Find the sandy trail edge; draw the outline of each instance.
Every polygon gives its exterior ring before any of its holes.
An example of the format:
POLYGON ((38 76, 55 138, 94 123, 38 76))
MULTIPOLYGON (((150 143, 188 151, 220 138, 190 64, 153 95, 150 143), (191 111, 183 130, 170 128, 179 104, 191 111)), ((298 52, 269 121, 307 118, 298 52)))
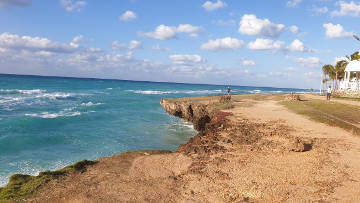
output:
MULTIPOLYGON (((252 120, 257 121, 265 122, 277 120, 283 120, 290 126, 296 130, 293 134, 300 137, 323 138, 325 137, 338 140, 338 141, 334 150, 340 155, 337 157, 331 157, 342 163, 346 167, 348 167, 348 171, 349 177, 347 181, 343 182, 341 186, 336 188, 335 192, 332 195, 333 198, 343 202, 360 202, 360 137, 352 135, 348 132, 342 129, 313 121, 301 115, 289 111, 288 109, 274 101, 262 101, 257 103, 253 107, 245 108, 239 108, 231 111, 234 115, 233 119, 241 117, 245 117, 252 120)), ((333 102, 337 102, 360 106, 360 103, 355 101, 346 101, 338 99, 334 99, 333 102)), ((314 95, 305 95, 305 98, 316 99, 323 99, 322 97, 314 95)))

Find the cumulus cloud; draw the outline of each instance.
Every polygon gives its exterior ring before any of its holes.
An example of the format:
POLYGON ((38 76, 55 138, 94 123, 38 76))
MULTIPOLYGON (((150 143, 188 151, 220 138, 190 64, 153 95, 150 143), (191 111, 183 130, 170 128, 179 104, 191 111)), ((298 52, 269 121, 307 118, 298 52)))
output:
POLYGON ((28 51, 42 52, 55 53, 70 53, 76 51, 79 47, 79 45, 73 42, 67 43, 54 42, 46 38, 35 37, 27 36, 20 36, 15 34, 7 33, 3 33, 1 34, 0 35, 0 48, 7 49, 17 50, 19 51, 23 50, 28 51))
POLYGON ((120 50, 125 49, 126 46, 124 46, 126 45, 118 41, 113 41, 111 44, 112 50, 120 50))
POLYGON ((284 45, 285 43, 282 41, 276 41, 269 39, 258 38, 253 42, 249 42, 248 44, 248 48, 252 50, 280 50, 285 48, 284 45))
POLYGON ((137 16, 133 11, 129 11, 129 10, 127 11, 120 16, 120 20, 126 22, 133 20, 137 18, 137 16))
POLYGON ((290 27, 289 30, 294 34, 298 34, 299 32, 299 28, 296 26, 294 25, 290 27))
POLYGON ((241 62, 242 65, 245 66, 255 66, 256 64, 254 61, 250 60, 242 59, 241 62))
POLYGON ((9 7, 13 6, 24 7, 30 6, 32 4, 32 0, 0 0, 0 7, 9 7))
POLYGON ((206 11, 212 11, 217 10, 217 9, 226 7, 227 5, 226 3, 221 1, 222 0, 218 0, 217 2, 206 1, 202 6, 206 11))
POLYGON ((328 12, 329 10, 326 6, 324 7, 317 7, 313 6, 311 10, 310 8, 310 11, 316 14, 324 14, 328 12))
POLYGON ((359 16, 360 14, 360 3, 358 4, 353 1, 348 2, 342 1, 338 1, 337 4, 338 5, 340 6, 340 10, 336 10, 332 12, 331 13, 332 16, 359 16))
POLYGON ((295 39, 290 45, 288 48, 288 50, 292 51, 303 52, 313 52, 314 50, 310 48, 305 47, 304 43, 300 40, 299 39, 295 39))
POLYGON ((159 46, 161 45, 153 45, 151 49, 155 51, 171 51, 171 49, 169 48, 163 48, 159 46))
POLYGON ((341 24, 335 24, 329 23, 327 24, 323 24, 323 26, 326 30, 326 37, 331 38, 339 38, 346 37, 350 37, 355 33, 351 32, 345 31, 341 24))
POLYGON ((79 36, 74 37, 72 41, 72 42, 77 43, 78 43, 84 40, 84 39, 83 35, 79 35, 79 36))
POLYGON ((73 0, 60 0, 60 2, 63 7, 66 11, 75 11, 73 10, 81 11, 88 3, 85 1, 77 1, 73 2, 73 0))
POLYGON ((319 68, 321 66, 321 62, 319 58, 317 57, 313 57, 303 58, 301 57, 299 58, 288 56, 286 58, 291 60, 299 64, 304 67, 315 68, 319 68))
POLYGON ((295 8, 293 7, 295 7, 303 1, 301 0, 293 0, 291 1, 292 0, 288 1, 287 2, 286 6, 289 7, 295 8))
POLYGON ((181 24, 177 26, 179 27, 172 26, 160 25, 156 28, 154 32, 148 32, 144 33, 140 32, 138 34, 143 37, 160 40, 167 40, 174 39, 177 35, 179 33, 186 33, 191 37, 197 37, 199 33, 203 30, 203 28, 199 26, 195 26, 188 24, 181 24))
POLYGON ((206 43, 201 45, 201 50, 215 51, 224 50, 235 50, 239 49, 244 45, 244 41, 234 38, 227 37, 225 38, 213 40, 210 40, 206 43))
POLYGON ((130 41, 128 48, 130 50, 138 49, 142 49, 143 47, 142 48, 142 43, 139 41, 134 40, 130 41))
POLYGON ((274 38, 279 37, 285 27, 283 24, 275 24, 271 22, 267 19, 259 19, 255 16, 257 15, 250 14, 252 15, 244 14, 240 22, 239 33, 249 35, 263 36, 272 37, 274 38))
POLYGON ((175 55, 171 55, 170 54, 169 59, 172 60, 174 64, 183 65, 190 65, 195 63, 199 63, 203 61, 202 60, 201 56, 197 55, 181 55, 177 54, 175 55))

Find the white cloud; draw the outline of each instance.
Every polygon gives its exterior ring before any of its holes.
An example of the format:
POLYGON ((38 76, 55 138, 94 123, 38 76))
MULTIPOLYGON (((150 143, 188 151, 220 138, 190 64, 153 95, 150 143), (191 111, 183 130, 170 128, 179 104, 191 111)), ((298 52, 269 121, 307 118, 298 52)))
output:
POLYGON ((86 1, 79 1, 73 2, 73 0, 60 0, 61 4, 66 11, 71 11, 75 10, 80 11, 88 4, 86 1))
POLYGON ((127 11, 123 14, 120 16, 120 20, 126 22, 133 20, 137 18, 137 16, 133 11, 129 11, 129 10, 127 11))
POLYGON ((201 56, 197 55, 182 55, 176 54, 178 55, 170 55, 169 58, 170 59, 172 60, 174 64, 183 65, 190 65, 195 63, 199 63, 202 62, 201 56))
POLYGON ((340 10, 336 10, 331 13, 332 16, 359 16, 360 14, 360 3, 358 4, 353 1, 351 1, 348 3, 344 1, 338 1, 337 4, 338 5, 340 6, 340 10))
POLYGON ((286 6, 288 7, 292 7, 293 8, 297 6, 298 4, 302 2, 302 0, 293 0, 291 1, 292 0, 288 1, 287 2, 286 6))
POLYGON ((312 79, 319 79, 323 76, 319 73, 309 72, 305 72, 304 75, 305 76, 312 79))
POLYGON ((212 21, 212 23, 220 26, 236 26, 236 21, 231 19, 229 20, 220 20, 212 21))
POLYGON ((138 49, 142 49, 143 47, 142 48, 142 43, 139 41, 134 40, 130 41, 128 48, 130 50, 138 49))
POLYGON ((294 25, 289 28, 289 29, 292 33, 297 34, 299 33, 299 28, 296 26, 294 25))
POLYGON ((213 40, 210 40, 206 43, 201 45, 201 50, 215 51, 222 50, 234 50, 239 49, 244 45, 244 41, 234 38, 227 37, 225 38, 213 40))
POLYGON ((118 41, 113 41, 111 44, 112 50, 121 50, 125 48, 125 45, 122 43, 118 41))
POLYGON ((32 4, 32 0, 0 0, 0 7, 8 7, 13 6, 26 7, 31 5, 32 4))
POLYGON ((217 9, 226 7, 227 5, 226 3, 221 1, 222 0, 218 0, 217 2, 206 1, 202 6, 206 11, 213 11, 217 9))
POLYGON ((275 24, 271 22, 267 19, 258 19, 255 15, 251 14, 252 15, 244 14, 240 22, 239 33, 250 35, 265 36, 274 38, 279 37, 285 27, 283 24, 275 24))
POLYGON ((83 35, 79 35, 79 36, 74 37, 72 41, 74 43, 78 43, 84 40, 84 39, 83 35))
POLYGON ((255 66, 256 64, 254 61, 250 60, 242 59, 242 62, 241 62, 243 66, 255 66))
POLYGON ((153 45, 151 49, 155 51, 171 51, 171 49, 169 48, 161 48, 160 45, 153 45))
POLYGON ((295 39, 290 45, 288 48, 290 51, 306 52, 312 52, 315 50, 305 47, 304 43, 298 39, 295 39))
POLYGON ((3 33, 1 34, 0 35, 0 48, 17 50, 20 51, 20 50, 40 52, 43 51, 43 52, 64 53, 70 53, 76 51, 79 47, 79 45, 73 42, 67 43, 54 42, 46 38, 35 37, 27 36, 21 36, 14 34, 7 33, 3 33))
POLYGON ((324 14, 328 12, 329 11, 327 7, 326 6, 324 7, 314 7, 314 5, 312 9, 309 10, 316 14, 324 14))
POLYGON ((291 75, 291 74, 284 72, 271 72, 270 71, 269 76, 278 77, 290 77, 291 75))
POLYGON ((321 64, 321 62, 319 58, 317 57, 299 58, 288 56, 286 58, 291 60, 299 64, 304 67, 315 68, 320 68, 321 64))
POLYGON ((331 38, 335 38, 350 37, 354 34, 353 32, 349 32, 345 31, 343 27, 339 24, 333 25, 335 24, 329 23, 327 24, 323 24, 323 26, 326 30, 326 37, 331 38))
POLYGON ((187 33, 191 38, 199 36, 197 35, 204 29, 200 26, 195 26, 188 24, 181 24, 177 26, 179 27, 172 26, 160 25, 156 28, 154 32, 148 32, 144 33, 140 32, 139 35, 143 37, 155 39, 160 40, 165 40, 174 39, 177 35, 179 33, 187 33))
POLYGON ((203 28, 199 26, 195 26, 188 24, 180 24, 177 28, 177 32, 182 33, 196 33, 200 32, 203 28))
POLYGON ((291 72, 297 71, 296 70, 296 68, 290 66, 283 69, 286 71, 291 72))
POLYGON ((155 30, 154 32, 140 33, 141 36, 154 39, 161 40, 167 40, 175 38, 177 33, 177 28, 173 26, 159 25, 155 30))
POLYGON ((284 45, 285 43, 281 41, 276 41, 269 39, 258 38, 255 42, 249 42, 248 44, 248 48, 252 50, 280 50, 285 48, 284 45))

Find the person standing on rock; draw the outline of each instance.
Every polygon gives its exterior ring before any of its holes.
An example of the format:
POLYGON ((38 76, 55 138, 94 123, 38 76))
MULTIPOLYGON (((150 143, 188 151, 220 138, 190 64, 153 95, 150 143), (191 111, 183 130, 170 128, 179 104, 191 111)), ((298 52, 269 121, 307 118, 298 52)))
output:
POLYGON ((230 87, 227 87, 227 95, 230 95, 230 91, 231 91, 230 87))
POLYGON ((330 100, 332 91, 332 89, 330 85, 327 90, 327 100, 330 100))

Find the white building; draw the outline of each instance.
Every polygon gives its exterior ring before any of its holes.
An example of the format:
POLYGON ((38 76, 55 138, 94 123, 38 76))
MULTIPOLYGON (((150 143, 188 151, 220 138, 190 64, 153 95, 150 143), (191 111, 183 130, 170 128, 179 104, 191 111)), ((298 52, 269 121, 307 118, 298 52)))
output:
POLYGON ((350 61, 347 66, 346 66, 344 79, 341 82, 340 80, 340 84, 339 88, 343 90, 359 90, 360 88, 359 74, 360 72, 360 61, 354 60, 355 61, 350 61))

